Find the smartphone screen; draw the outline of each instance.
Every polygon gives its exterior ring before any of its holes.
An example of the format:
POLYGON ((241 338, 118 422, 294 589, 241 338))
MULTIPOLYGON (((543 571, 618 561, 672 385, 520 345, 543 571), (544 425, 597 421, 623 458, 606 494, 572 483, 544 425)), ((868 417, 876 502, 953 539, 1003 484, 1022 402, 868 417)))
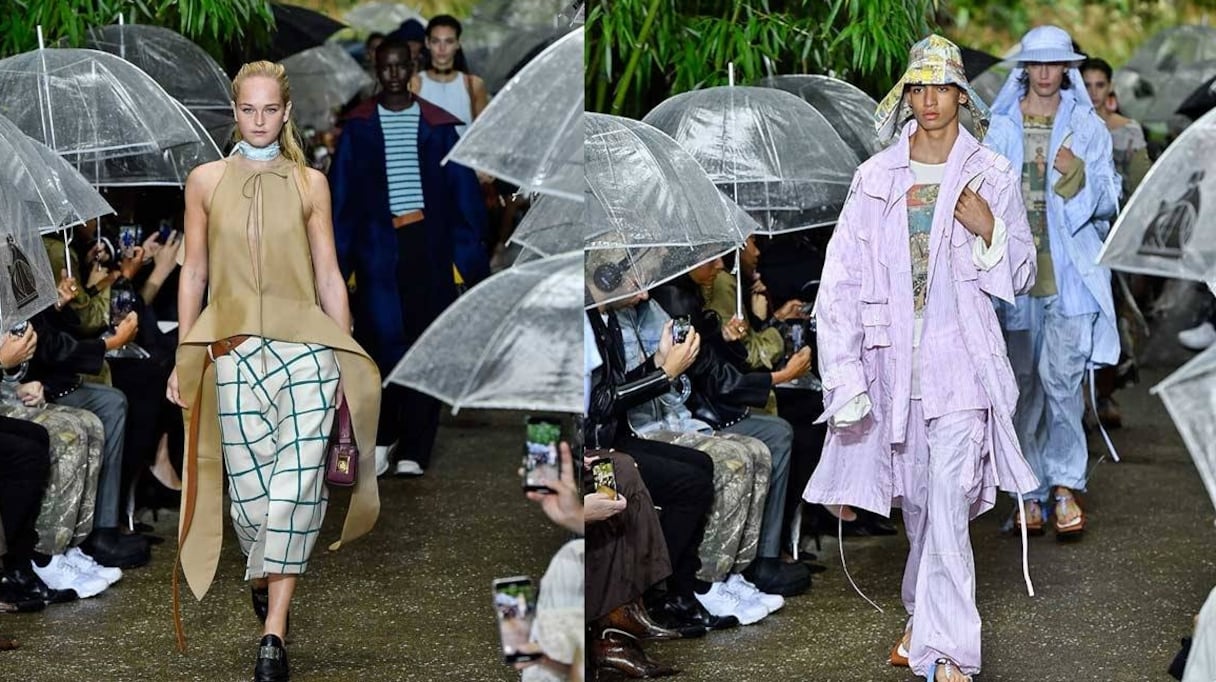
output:
POLYGON ((608 458, 603 458, 592 463, 592 471, 596 492, 606 495, 612 500, 616 500, 618 495, 617 490, 614 469, 614 464, 612 460, 608 458))
POLYGON ((142 228, 139 224, 121 225, 119 234, 120 238, 120 247, 124 257, 130 257, 133 249, 142 243, 142 228))
POLYGON ((526 491, 530 490, 546 493, 554 492, 543 482, 547 480, 558 480, 560 476, 560 461, 557 448, 561 437, 561 424, 552 418, 532 417, 527 420, 524 465, 524 474, 523 487, 526 491))
POLYGON ((529 641, 536 607, 536 593, 532 580, 527 575, 493 580, 493 601, 500 633, 501 651, 504 662, 509 663, 534 660, 540 657, 539 645, 529 641))

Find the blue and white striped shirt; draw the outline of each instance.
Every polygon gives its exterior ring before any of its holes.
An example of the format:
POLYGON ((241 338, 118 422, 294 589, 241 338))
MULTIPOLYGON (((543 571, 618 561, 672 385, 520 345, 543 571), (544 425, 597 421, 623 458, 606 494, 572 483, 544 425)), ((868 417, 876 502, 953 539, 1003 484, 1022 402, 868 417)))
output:
POLYGON ((404 110, 395 112, 378 105, 379 114, 384 137, 386 165, 390 211, 395 216, 414 210, 424 209, 424 203, 417 144, 421 108, 415 104, 404 110))

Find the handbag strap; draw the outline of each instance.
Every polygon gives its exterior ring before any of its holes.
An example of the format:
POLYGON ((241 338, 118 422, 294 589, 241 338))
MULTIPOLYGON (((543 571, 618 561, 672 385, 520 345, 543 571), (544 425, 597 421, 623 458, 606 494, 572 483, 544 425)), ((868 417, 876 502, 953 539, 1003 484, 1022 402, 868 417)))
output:
POLYGON ((348 404, 344 396, 337 410, 336 415, 336 426, 338 442, 342 444, 354 444, 354 437, 351 417, 348 404))

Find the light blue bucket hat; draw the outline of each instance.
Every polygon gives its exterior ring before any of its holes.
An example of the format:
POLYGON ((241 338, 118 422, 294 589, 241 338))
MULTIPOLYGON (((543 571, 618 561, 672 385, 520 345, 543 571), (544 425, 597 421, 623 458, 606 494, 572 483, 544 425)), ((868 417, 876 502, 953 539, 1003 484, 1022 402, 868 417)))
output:
POLYGON ((1085 60, 1086 56, 1073 51, 1071 36, 1063 29, 1052 25, 1046 25, 1032 29, 1024 35, 1020 43, 1020 51, 1010 59, 1023 63, 1066 63, 1073 64, 1085 60))

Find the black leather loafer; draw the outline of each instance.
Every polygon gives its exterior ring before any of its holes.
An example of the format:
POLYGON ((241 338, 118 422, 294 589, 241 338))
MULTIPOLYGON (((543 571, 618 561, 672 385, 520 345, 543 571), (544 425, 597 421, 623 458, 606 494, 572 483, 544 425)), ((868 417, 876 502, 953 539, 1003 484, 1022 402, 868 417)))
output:
POLYGON ((260 641, 254 673, 254 682, 289 682, 290 677, 286 651, 281 639, 275 635, 265 635, 260 641))

